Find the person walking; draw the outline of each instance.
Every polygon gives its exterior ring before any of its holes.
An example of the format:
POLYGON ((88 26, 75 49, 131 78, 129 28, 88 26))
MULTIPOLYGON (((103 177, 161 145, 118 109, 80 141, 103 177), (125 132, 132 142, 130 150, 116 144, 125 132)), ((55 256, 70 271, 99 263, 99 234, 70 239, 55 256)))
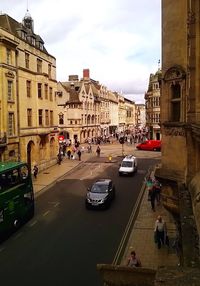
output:
POLYGON ((80 148, 77 152, 78 158, 80 162, 81 160, 81 152, 80 148))
POLYGON ((97 156, 98 157, 100 157, 100 154, 101 150, 99 145, 98 145, 96 150, 97 156))
POLYGON ((139 267, 143 266, 141 264, 140 258, 139 260, 138 256, 136 256, 136 252, 135 251, 131 251, 131 253, 127 261, 127 262, 126 266, 133 267, 139 267))
POLYGON ((160 248, 162 247, 160 246, 165 244, 165 239, 167 235, 167 230, 166 223, 160 215, 159 215, 155 223, 154 231, 154 235, 156 238, 156 242, 159 250, 160 248))
POLYGON ((151 205, 152 210, 155 211, 155 203, 157 192, 156 194, 156 190, 153 186, 149 191, 149 195, 148 193, 150 199, 151 205))
POLYGON ((35 179, 37 179, 38 169, 37 165, 34 165, 33 170, 33 174, 35 179))
POLYGON ((57 161, 58 165, 61 165, 62 160, 62 156, 61 153, 58 153, 57 157, 57 161))
POLYGON ((157 180, 156 179, 153 183, 153 189, 155 190, 157 205, 161 204, 160 203, 161 197, 161 185, 159 181, 157 180))
POLYGON ((68 147, 67 150, 67 155, 68 159, 71 159, 71 154, 72 152, 71 147, 68 147))

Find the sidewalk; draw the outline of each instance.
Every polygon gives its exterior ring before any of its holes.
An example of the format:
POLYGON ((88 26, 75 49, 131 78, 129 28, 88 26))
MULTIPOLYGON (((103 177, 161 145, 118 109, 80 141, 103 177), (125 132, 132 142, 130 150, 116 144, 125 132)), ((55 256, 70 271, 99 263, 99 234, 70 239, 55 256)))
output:
POLYGON ((145 187, 144 193, 137 217, 131 232, 121 263, 121 265, 126 265, 127 260, 132 250, 135 250, 137 255, 140 257, 142 263, 142 267, 154 269, 164 266, 177 266, 179 263, 179 259, 177 255, 175 250, 172 245, 176 237, 176 228, 173 219, 170 214, 161 204, 155 207, 155 211, 156 212, 152 211, 150 202, 148 200, 148 193, 145 187), (157 248, 157 244, 154 243, 154 225, 158 215, 162 216, 166 223, 170 243, 169 247, 163 245, 160 250, 157 248))
POLYGON ((85 161, 86 161, 92 156, 94 156, 94 153, 90 153, 84 152, 82 155, 82 160, 78 162, 78 159, 73 160, 65 158, 63 160, 60 165, 56 164, 38 173, 37 178, 38 179, 33 179, 33 184, 34 194, 36 198, 40 192, 44 191, 55 184, 56 182, 68 172, 70 171, 78 165, 85 161))

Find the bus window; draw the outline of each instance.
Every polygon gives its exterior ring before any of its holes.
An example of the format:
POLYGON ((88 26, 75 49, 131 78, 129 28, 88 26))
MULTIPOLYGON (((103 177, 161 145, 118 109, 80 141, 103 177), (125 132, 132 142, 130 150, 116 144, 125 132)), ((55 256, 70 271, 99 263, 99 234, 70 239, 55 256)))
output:
POLYGON ((20 169, 20 177, 24 180, 25 178, 26 180, 29 174, 28 167, 26 166, 22 166, 20 169))
POLYGON ((7 176, 8 184, 12 186, 13 185, 15 185, 19 183, 19 173, 17 169, 12 170, 11 172, 7 173, 7 176))

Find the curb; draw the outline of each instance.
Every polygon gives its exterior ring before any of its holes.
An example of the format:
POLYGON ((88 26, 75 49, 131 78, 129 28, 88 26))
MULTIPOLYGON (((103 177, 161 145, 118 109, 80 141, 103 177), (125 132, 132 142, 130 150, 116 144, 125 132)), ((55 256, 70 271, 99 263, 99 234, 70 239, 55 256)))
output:
POLYGON ((119 265, 122 263, 122 259, 124 255, 127 244, 131 233, 136 219, 145 193, 146 187, 146 179, 152 172, 152 167, 150 167, 146 175, 138 197, 135 205, 132 211, 128 222, 123 235, 116 253, 112 263, 114 265, 119 265))

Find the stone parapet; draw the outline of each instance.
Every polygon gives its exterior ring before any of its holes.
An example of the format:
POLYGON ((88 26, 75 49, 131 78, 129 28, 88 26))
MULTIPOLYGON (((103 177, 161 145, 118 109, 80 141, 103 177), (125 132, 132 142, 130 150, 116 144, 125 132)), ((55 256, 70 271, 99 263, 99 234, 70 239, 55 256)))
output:
POLYGON ((156 273, 156 270, 152 270, 152 269, 136 267, 134 268, 123 266, 103 264, 97 264, 97 269, 100 273, 106 286, 145 286, 153 286, 156 273))

